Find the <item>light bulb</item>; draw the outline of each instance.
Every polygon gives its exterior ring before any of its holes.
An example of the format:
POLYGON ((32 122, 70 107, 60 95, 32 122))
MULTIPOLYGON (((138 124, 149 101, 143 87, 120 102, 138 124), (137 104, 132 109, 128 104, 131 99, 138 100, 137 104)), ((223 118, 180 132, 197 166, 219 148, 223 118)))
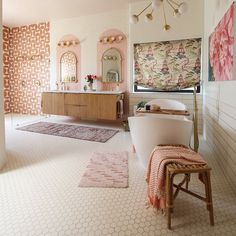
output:
POLYGON ((64 45, 64 43, 62 41, 58 43, 58 46, 63 47, 64 45))
POLYGON ((181 4, 180 2, 180 5, 178 9, 179 13, 182 14, 186 12, 187 12, 188 8, 188 4, 186 2, 182 2, 181 4))
POLYGON ((147 14, 145 16, 145 21, 148 22, 152 21, 153 19, 153 17, 151 13, 147 14))
POLYGON ((136 15, 132 15, 130 18, 130 23, 134 24, 138 23, 139 19, 140 18, 136 15))
POLYGON ((107 43, 108 42, 108 38, 106 37, 103 38, 103 43, 107 43))
POLYGON ((163 28, 166 32, 167 31, 171 29, 171 26, 167 24, 165 24, 163 28))
POLYGON ((164 0, 152 0, 152 8, 155 9, 159 8, 161 5, 163 1, 164 0))
POLYGON ((121 36, 120 34, 117 38, 117 41, 120 42, 123 38, 122 34, 121 36))

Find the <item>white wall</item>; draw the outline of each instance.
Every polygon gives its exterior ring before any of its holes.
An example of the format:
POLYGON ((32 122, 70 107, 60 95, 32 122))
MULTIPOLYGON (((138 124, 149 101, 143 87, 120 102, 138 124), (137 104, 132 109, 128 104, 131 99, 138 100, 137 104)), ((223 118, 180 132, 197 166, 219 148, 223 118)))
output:
MULTIPOLYGON (((2 57, 0 57, 0 168, 2 168, 5 162, 6 157, 5 150, 5 140, 4 115, 4 105, 3 100, 4 102, 3 95, 3 74, 2 67, 3 63, 2 61, 2 57)), ((0 6, 1 10, 0 17, 0 32, 2 32, 2 0, 0 0, 0 6)), ((2 37, 0 37, 0 53, 2 56, 2 37)))
MULTIPOLYGON (((219 162, 227 176, 236 184, 236 80, 232 81, 208 82, 208 40, 209 36, 225 13, 233 1, 234 0, 223 0, 219 1, 211 0, 207 0, 205 3, 205 22, 204 26, 205 30, 204 35, 204 83, 205 87, 204 96, 204 108, 205 137, 212 149, 213 155, 219 162)), ((236 76, 234 73, 234 80, 236 76)), ((236 64, 234 66, 236 69, 236 64)))
POLYGON ((55 89, 56 73, 56 46, 59 41, 63 36, 68 34, 72 34, 79 38, 81 45, 81 78, 82 88, 85 83, 84 77, 88 74, 97 74, 97 44, 99 40, 99 36, 105 31, 109 29, 116 29, 121 30, 124 34, 128 36, 128 8, 123 10, 113 11, 105 13, 74 18, 59 20, 51 22, 51 37, 50 41, 51 53, 51 84, 55 89))
MULTIPOLYGON (((68 19, 59 20, 51 22, 51 38, 50 42, 51 50, 51 88, 55 88, 56 74, 56 46, 61 37, 68 34, 73 34, 81 40, 81 68, 82 88, 85 83, 83 78, 88 74, 92 73, 96 74, 97 70, 97 44, 100 34, 106 30, 112 28, 116 28, 122 31, 126 34, 129 43, 128 56, 129 54, 128 76, 130 95, 130 100, 129 104, 130 114, 132 114, 133 106, 141 100, 148 100, 156 98, 166 98, 166 97, 178 100, 185 103, 189 108, 191 113, 193 106, 193 98, 192 94, 174 94, 170 95, 170 93, 141 93, 135 94, 132 92, 133 88, 132 84, 133 78, 133 43, 146 42, 161 41, 203 37, 203 0, 192 0, 187 2, 189 3, 189 11, 179 19, 174 18, 171 11, 167 10, 168 23, 173 27, 169 32, 163 32, 163 21, 162 12, 159 10, 154 12, 155 21, 146 24, 141 17, 139 24, 135 25, 129 24, 129 16, 132 14, 137 13, 147 5, 147 1, 144 1, 130 4, 129 10, 127 9, 100 14, 68 19)), ((202 96, 198 95, 199 111, 199 130, 202 131, 202 96)))
MULTIPOLYGON (((154 18, 153 22, 146 23, 144 20, 145 12, 140 17, 139 24, 130 24, 130 43, 152 42, 182 39, 195 38, 203 36, 203 13, 204 15, 203 6, 203 0, 189 0, 188 2, 189 8, 187 12, 179 18, 173 17, 172 12, 173 12, 170 8, 166 6, 167 23, 171 25, 171 29, 167 32, 163 31, 164 22, 162 9, 155 10, 153 14, 154 18)), ((139 13, 148 3, 148 1, 144 1, 131 4, 129 9, 130 15, 139 13)))
MULTIPOLYGON (((179 18, 174 18, 170 9, 166 7, 167 19, 168 22, 171 26, 171 30, 167 32, 163 31, 164 20, 163 17, 163 13, 161 9, 154 11, 154 18, 153 22, 147 23, 144 20, 145 13, 141 15, 139 23, 134 25, 130 23, 130 41, 129 45, 130 65, 129 64, 130 72, 130 102, 130 114, 132 114, 133 106, 142 100, 150 100, 156 98, 165 99, 163 98, 168 98, 177 100, 186 104, 191 112, 193 111, 193 94, 186 94, 154 93, 132 93, 133 85, 132 87, 133 69, 133 43, 153 42, 162 41, 183 39, 194 38, 203 38, 203 13, 204 15, 203 6, 203 0, 190 0, 192 1, 187 1, 189 5, 189 9, 187 13, 183 15, 179 18)), ((147 1, 142 1, 134 4, 130 4, 129 15, 136 14, 140 12, 148 3, 147 1)), ((199 131, 202 132, 202 127, 203 123, 202 118, 202 95, 198 95, 199 115, 199 131)))

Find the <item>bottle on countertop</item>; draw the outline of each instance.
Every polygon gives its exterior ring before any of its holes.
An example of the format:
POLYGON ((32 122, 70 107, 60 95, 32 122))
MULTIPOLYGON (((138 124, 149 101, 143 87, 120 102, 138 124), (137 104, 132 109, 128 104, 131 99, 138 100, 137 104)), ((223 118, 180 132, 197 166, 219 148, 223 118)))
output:
POLYGON ((115 91, 119 91, 120 90, 119 83, 117 83, 115 89, 115 91))

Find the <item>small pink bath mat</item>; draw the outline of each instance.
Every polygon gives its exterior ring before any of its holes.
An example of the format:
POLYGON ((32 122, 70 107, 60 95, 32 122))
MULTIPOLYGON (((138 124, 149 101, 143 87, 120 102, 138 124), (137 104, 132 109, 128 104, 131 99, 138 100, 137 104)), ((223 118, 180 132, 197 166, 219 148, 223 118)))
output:
POLYGON ((127 152, 123 151, 124 152, 107 152, 103 153, 97 152, 93 153, 92 157, 88 166, 80 182, 79 187, 93 187, 116 188, 124 188, 128 187, 128 156, 127 152))

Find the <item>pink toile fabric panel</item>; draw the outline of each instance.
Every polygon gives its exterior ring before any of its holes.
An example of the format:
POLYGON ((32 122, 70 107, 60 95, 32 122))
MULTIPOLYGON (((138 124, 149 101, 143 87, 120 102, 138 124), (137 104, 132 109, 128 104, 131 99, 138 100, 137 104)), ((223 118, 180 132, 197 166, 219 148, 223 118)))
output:
POLYGON ((173 90, 192 87, 200 82, 201 74, 201 39, 189 39, 170 41, 160 42, 146 43, 134 44, 134 66, 135 80, 134 82, 136 85, 148 88, 153 88, 163 90, 173 90))

